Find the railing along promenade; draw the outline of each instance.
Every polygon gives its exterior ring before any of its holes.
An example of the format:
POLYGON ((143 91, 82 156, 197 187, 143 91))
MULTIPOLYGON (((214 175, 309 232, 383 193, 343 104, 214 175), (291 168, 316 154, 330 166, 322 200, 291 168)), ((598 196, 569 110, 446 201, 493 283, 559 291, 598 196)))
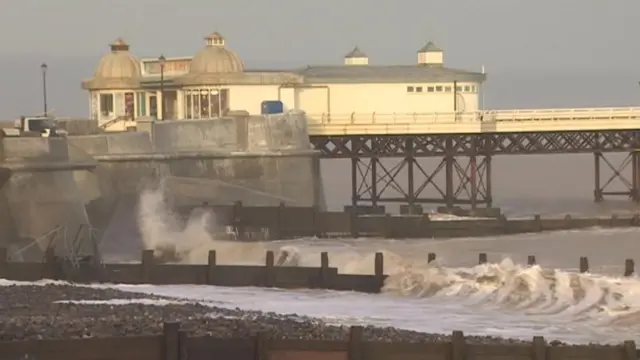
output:
POLYGON ((309 119, 308 128, 310 136, 381 135, 430 134, 500 133, 574 131, 627 130, 638 128, 640 124, 640 107, 609 107, 607 108, 592 108, 492 110, 468 112, 414 113, 374 113, 324 114, 308 114, 309 119))

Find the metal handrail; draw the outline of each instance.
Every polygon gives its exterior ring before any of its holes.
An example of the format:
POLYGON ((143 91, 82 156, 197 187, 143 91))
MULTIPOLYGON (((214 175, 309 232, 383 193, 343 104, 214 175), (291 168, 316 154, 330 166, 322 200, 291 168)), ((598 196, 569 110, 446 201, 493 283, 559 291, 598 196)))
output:
POLYGON ((417 113, 395 113, 385 114, 373 112, 367 113, 331 114, 327 113, 317 114, 307 114, 310 126, 325 125, 347 125, 370 124, 397 124, 428 123, 449 124, 480 121, 486 122, 530 121, 594 120, 611 119, 640 119, 640 107, 618 107, 615 108, 547 109, 486 110, 488 111, 417 113))

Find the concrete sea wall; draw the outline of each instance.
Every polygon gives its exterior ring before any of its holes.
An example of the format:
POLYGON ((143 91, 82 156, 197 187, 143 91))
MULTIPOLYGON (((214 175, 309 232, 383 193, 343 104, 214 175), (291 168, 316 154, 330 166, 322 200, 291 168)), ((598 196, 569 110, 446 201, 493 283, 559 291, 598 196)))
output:
POLYGON ((2 138, 0 154, 0 166, 11 171, 11 175, 0 190, 0 230, 2 234, 0 242, 9 248, 9 257, 17 259, 41 259, 45 248, 53 246, 56 254, 63 255, 71 254, 86 255, 92 253, 93 249, 90 240, 90 227, 82 196, 73 177, 72 169, 79 171, 86 171, 96 165, 92 159, 71 162, 66 140, 62 138, 18 137, 2 138))
POLYGON ((324 199, 319 171, 319 154, 311 149, 306 130, 306 120, 303 113, 263 116, 250 116, 244 112, 232 112, 228 117, 208 120, 140 121, 136 132, 107 133, 69 136, 68 140, 71 157, 75 160, 90 158, 100 163, 93 172, 74 172, 74 178, 78 185, 92 225, 103 231, 105 250, 114 249, 134 251, 140 247, 137 221, 140 195, 142 191, 162 185, 167 199, 175 206, 195 206, 205 202, 212 205, 225 204, 241 201, 248 206, 273 206, 283 203, 293 206, 308 206, 324 208, 324 199))

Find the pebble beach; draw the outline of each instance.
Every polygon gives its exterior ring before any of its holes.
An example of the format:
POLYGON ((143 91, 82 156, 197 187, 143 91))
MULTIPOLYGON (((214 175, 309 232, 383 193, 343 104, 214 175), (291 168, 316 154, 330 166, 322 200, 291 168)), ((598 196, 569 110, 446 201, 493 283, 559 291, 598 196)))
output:
MULTIPOLYGON (((182 329, 189 332, 191 336, 213 336, 217 338, 244 338, 266 331, 272 339, 348 340, 350 327, 330 325, 320 320, 294 314, 281 314, 220 308, 215 305, 184 301, 179 299, 111 289, 64 285, 10 285, 0 287, 0 341, 51 339, 62 339, 161 334, 164 322, 179 321, 182 329)), ((387 327, 376 327, 368 326, 363 329, 364 340, 391 342, 450 342, 450 334, 432 334, 387 327)), ((486 336, 466 336, 467 343, 502 344, 527 344, 525 341, 486 336)))

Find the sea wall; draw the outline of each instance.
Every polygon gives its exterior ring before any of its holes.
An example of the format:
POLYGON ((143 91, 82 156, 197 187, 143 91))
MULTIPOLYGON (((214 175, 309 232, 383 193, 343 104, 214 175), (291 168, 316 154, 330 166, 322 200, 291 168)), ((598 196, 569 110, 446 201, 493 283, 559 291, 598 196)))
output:
POLYGON ((81 193, 74 180, 72 170, 82 171, 92 167, 93 162, 90 158, 83 161, 71 161, 66 140, 62 138, 20 137, 1 138, 0 166, 12 170, 12 175, 0 190, 0 212, 2 216, 0 228, 2 232, 1 242, 10 249, 9 256, 13 258, 41 259, 45 247, 54 247, 57 254, 66 255, 73 253, 89 254, 93 250, 90 241, 90 228, 81 193))
POLYGON ((273 206, 283 203, 293 206, 325 207, 319 171, 319 153, 311 149, 306 130, 306 119, 304 113, 263 116, 250 116, 245 112, 232 112, 227 117, 209 120, 139 121, 137 132, 127 132, 69 136, 68 141, 74 159, 92 158, 100 164, 90 173, 77 171, 74 176, 80 188, 92 224, 103 231, 107 247, 137 249, 134 245, 140 237, 137 224, 140 194, 143 190, 162 186, 168 201, 175 207, 199 205, 206 202, 212 205, 232 204, 238 200, 249 206, 273 206))

